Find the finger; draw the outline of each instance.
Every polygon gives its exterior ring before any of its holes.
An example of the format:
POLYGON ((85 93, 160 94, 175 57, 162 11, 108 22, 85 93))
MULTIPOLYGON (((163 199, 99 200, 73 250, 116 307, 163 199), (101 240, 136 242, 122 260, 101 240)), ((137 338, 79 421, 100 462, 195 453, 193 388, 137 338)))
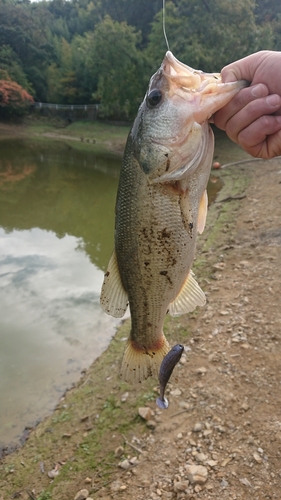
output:
MULTIPOLYGON (((238 137, 241 131, 249 127, 251 123, 255 122, 264 115, 266 119, 267 116, 275 112, 280 108, 281 104, 281 97, 275 94, 266 97, 254 100, 250 102, 231 118, 226 124, 225 130, 229 136, 234 142, 238 142, 238 137)), ((275 132, 269 132, 265 130, 262 131, 267 135, 275 132)))
POLYGON ((222 81, 225 83, 246 79, 251 82, 253 78, 253 74, 252 67, 249 60, 250 56, 249 56, 237 62, 232 63, 222 69, 221 73, 222 81))
POLYGON ((248 126, 239 133, 237 141, 243 149, 253 156, 266 159, 268 158, 272 158, 281 154, 281 117, 269 115, 267 116, 262 116, 248 126))
POLYGON ((252 83, 256 71, 259 65, 266 59, 271 55, 270 51, 260 51, 260 52, 252 54, 240 60, 234 62, 228 65, 222 69, 221 74, 223 82, 230 82, 245 79, 252 83))
POLYGON ((245 88, 238 92, 228 104, 214 115, 214 122, 218 128, 225 130, 227 122, 237 113, 242 109, 250 102, 259 98, 265 97, 269 94, 268 89, 265 84, 258 84, 251 87, 245 88))

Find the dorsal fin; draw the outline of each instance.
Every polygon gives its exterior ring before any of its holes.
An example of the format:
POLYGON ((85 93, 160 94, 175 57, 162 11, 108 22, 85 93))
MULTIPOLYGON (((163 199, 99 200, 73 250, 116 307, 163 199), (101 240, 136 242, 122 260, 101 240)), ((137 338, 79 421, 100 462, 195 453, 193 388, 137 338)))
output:
POLYGON ((104 276, 104 279, 101 291, 100 302, 101 307, 106 313, 110 315, 118 318, 122 318, 126 311, 128 304, 128 295, 123 286, 121 280, 115 250, 114 250, 110 259, 108 266, 107 271, 104 276))
POLYGON ((193 277, 192 271, 190 271, 178 295, 174 301, 169 305, 169 315, 175 316, 190 312, 194 310, 197 306, 201 306, 205 305, 206 301, 205 295, 196 281, 193 277))

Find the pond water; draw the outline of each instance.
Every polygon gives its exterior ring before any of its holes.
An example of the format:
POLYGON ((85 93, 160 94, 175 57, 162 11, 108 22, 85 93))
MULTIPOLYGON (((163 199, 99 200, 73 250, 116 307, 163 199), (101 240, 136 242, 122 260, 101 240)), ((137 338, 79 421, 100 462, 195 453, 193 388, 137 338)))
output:
POLYGON ((66 145, 56 143, 45 145, 12 140, 2 141, 0 165, 0 449, 18 440, 25 427, 33 424, 52 409, 64 391, 80 378, 81 372, 108 346, 118 321, 102 312, 99 306, 99 295, 104 273, 113 245, 114 209, 120 162, 118 158, 97 156, 93 153, 78 152, 66 145))
MULTIPOLYGON (((79 151, 62 143, 46 143, 7 139, 0 142, 1 153, 0 164, 0 451, 19 441, 26 427, 32 426, 50 412, 66 389, 80 378, 82 370, 88 367, 108 345, 115 332, 118 321, 104 313, 99 307, 99 295, 104 273, 113 247, 114 207, 121 160, 112 156, 98 156, 91 152, 79 151)), ((221 184, 219 179, 214 178, 209 185, 209 195, 213 199, 221 184)))

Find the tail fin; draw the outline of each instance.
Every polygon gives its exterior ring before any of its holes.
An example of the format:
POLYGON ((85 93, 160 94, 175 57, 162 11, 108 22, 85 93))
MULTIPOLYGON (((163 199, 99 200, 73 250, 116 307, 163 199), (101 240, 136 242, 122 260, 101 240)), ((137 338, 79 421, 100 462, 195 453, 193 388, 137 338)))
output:
POLYGON ((132 383, 140 382, 151 376, 158 378, 158 375, 161 363, 164 357, 170 351, 169 343, 163 334, 161 345, 156 349, 137 349, 131 339, 129 339, 123 356, 120 373, 121 378, 126 381, 132 383))

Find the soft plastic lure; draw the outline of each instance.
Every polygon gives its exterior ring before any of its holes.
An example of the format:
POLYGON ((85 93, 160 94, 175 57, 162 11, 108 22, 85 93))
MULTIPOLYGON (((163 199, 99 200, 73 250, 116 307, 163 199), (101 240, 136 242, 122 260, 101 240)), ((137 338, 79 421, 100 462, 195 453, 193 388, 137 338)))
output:
POLYGON ((172 348, 164 358, 162 362, 160 367, 159 374, 160 394, 155 403, 162 409, 167 409, 169 404, 169 403, 165 396, 165 390, 168 382, 176 365, 179 361, 181 357, 184 350, 184 345, 178 344, 172 348))

